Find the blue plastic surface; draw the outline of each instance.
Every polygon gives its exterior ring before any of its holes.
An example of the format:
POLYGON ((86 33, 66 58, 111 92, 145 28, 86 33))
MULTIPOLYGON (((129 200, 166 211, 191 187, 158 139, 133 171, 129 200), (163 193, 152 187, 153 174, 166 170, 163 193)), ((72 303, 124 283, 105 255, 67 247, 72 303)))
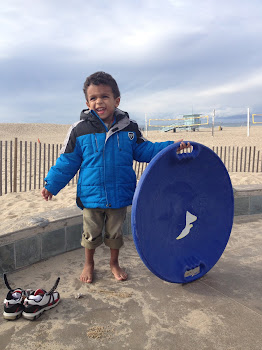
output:
POLYGON ((142 260, 149 270, 162 279, 170 282, 185 283, 198 279, 208 272, 217 262, 221 256, 228 242, 232 228, 234 212, 234 202, 233 191, 229 175, 222 161, 213 151, 205 146, 195 142, 190 142, 194 150, 190 153, 177 154, 179 143, 169 146, 155 156, 142 174, 133 199, 131 219, 133 236, 136 248, 142 260))

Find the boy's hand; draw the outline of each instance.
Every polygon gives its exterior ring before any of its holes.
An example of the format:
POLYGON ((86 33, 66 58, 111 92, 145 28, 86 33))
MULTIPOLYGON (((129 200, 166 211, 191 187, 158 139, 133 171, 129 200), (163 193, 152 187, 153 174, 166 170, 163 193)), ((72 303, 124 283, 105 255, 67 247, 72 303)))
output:
POLYGON ((177 151, 180 151, 186 148, 190 148, 191 146, 189 142, 186 144, 182 141, 184 140, 182 139, 179 140, 175 142, 181 142, 179 148, 178 147, 177 151))
POLYGON ((52 195, 53 196, 51 192, 50 192, 45 188, 43 188, 41 192, 42 197, 47 201, 52 199, 52 195))

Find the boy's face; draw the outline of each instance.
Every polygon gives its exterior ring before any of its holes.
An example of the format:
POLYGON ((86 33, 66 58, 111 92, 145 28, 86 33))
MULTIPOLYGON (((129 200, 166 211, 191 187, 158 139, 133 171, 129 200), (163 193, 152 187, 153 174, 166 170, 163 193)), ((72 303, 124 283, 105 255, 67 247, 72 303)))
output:
POLYGON ((87 89, 86 96, 87 101, 86 103, 89 109, 94 110, 98 115, 105 123, 110 124, 113 122, 115 108, 119 106, 120 101, 120 97, 115 98, 112 91, 112 87, 105 85, 95 85, 91 84, 87 89))

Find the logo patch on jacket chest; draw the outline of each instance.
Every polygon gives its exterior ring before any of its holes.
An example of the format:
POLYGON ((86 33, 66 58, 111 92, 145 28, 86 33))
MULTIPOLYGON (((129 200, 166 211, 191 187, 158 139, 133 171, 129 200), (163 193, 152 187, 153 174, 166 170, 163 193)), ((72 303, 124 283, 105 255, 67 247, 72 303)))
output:
POLYGON ((128 132, 128 136, 130 140, 133 140, 134 138, 134 132, 128 132))

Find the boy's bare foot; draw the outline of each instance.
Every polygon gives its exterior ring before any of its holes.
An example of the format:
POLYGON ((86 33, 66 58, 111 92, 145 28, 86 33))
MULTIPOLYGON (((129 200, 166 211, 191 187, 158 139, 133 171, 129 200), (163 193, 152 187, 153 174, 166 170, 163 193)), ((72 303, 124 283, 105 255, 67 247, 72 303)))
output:
POLYGON ((120 267, 118 263, 110 263, 111 270, 115 278, 119 281, 124 281, 126 280, 128 276, 126 272, 121 268, 120 267))
POLYGON ((90 264, 85 264, 84 268, 80 276, 80 281, 84 282, 85 283, 92 283, 93 278, 94 264, 95 263, 88 263, 90 264))

